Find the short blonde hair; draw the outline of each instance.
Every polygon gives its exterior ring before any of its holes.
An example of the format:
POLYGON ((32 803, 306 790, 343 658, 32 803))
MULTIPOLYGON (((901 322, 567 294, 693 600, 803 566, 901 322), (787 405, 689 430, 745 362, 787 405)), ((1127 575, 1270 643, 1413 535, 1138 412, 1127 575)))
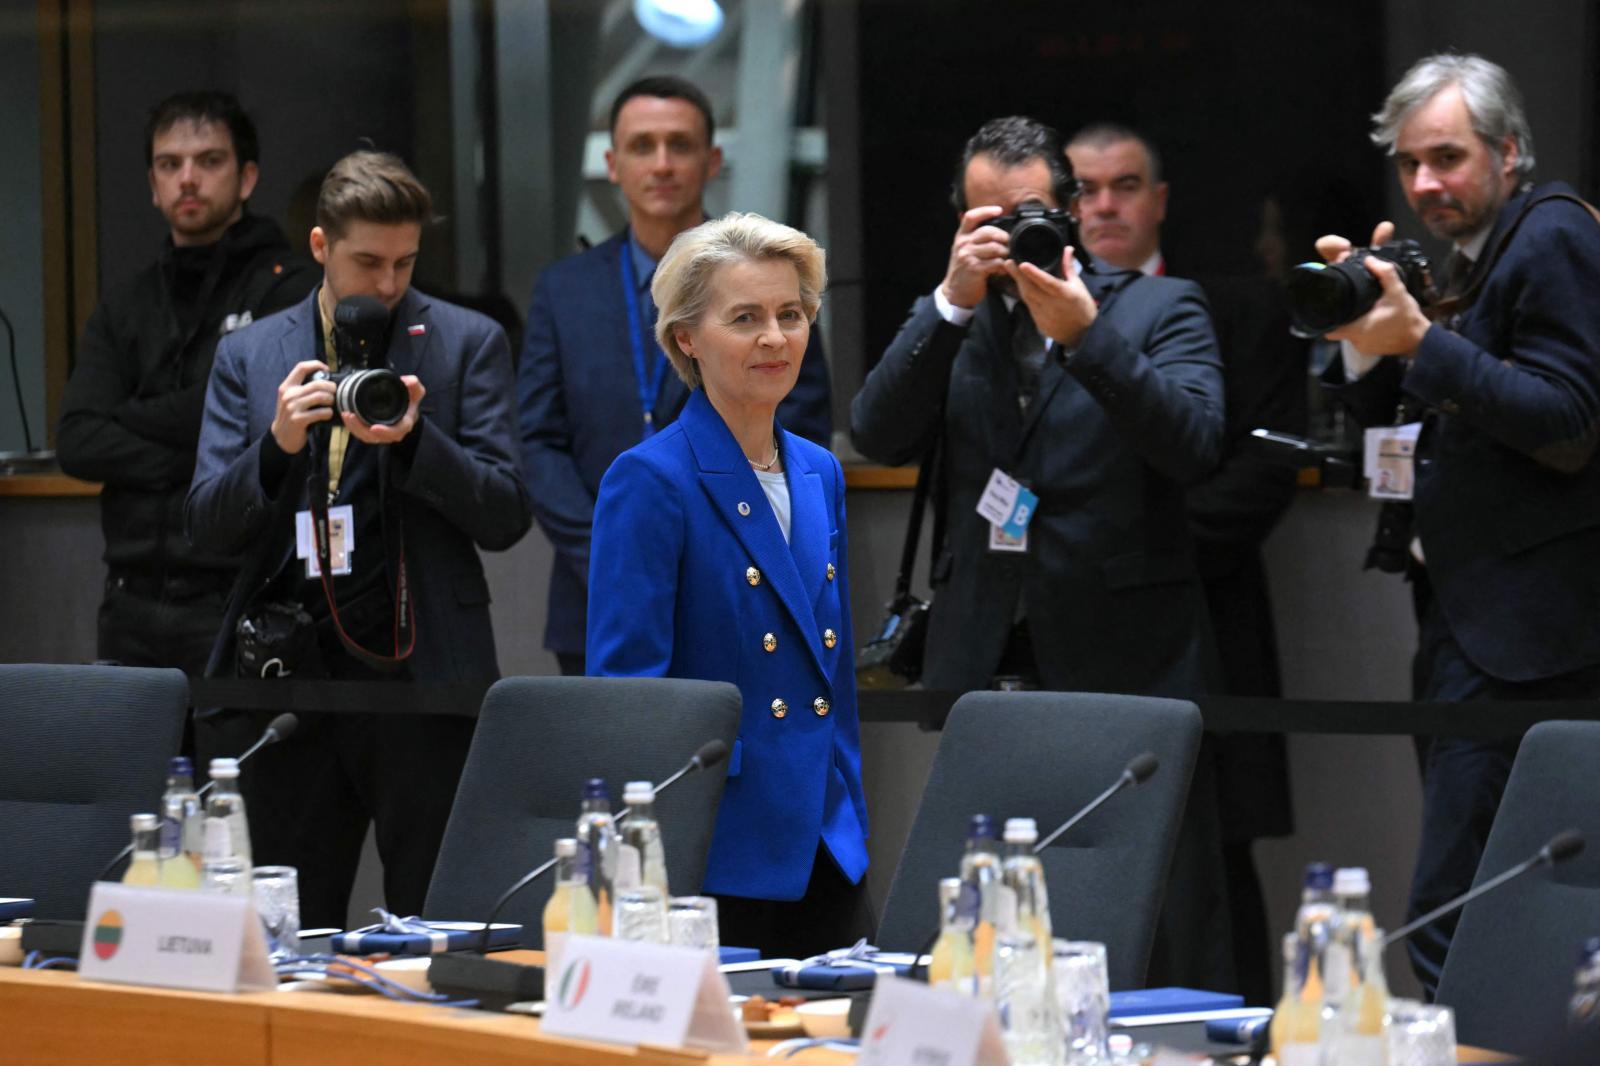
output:
POLYGON ((702 386, 698 364, 678 347, 675 331, 699 324, 710 304, 714 274, 723 265, 756 260, 782 260, 793 264, 798 275, 801 304, 808 319, 814 324, 826 284, 825 254, 822 248, 805 233, 757 214, 734 212, 683 232, 674 239, 654 273, 650 292, 658 309, 657 338, 679 376, 692 391, 702 386))

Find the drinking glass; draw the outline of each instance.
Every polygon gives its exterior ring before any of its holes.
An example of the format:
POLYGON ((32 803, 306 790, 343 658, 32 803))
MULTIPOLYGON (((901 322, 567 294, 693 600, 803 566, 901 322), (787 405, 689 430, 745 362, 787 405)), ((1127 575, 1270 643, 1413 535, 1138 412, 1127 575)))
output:
POLYGON ((672 945, 712 950, 714 953, 719 947, 718 911, 715 898, 706 896, 675 896, 670 898, 668 905, 668 940, 672 945))
POLYGON ((1399 998, 1391 1000, 1384 1021, 1390 1066, 1454 1066, 1457 1060, 1453 1012, 1449 1007, 1399 998))
POLYGON ((1105 944, 1098 942, 1057 940, 1053 941, 1052 969, 1058 1008, 1065 1032, 1068 1066, 1103 1062, 1109 1058, 1108 1035, 1109 991, 1105 944))
POLYGON ((255 906, 266 933, 270 959, 275 963, 294 956, 299 952, 298 934, 300 927, 297 869, 291 866, 256 866, 252 873, 252 884, 255 906))
POLYGON ((660 889, 648 884, 616 890, 613 912, 614 935, 617 939, 658 943, 667 943, 667 907, 660 889))

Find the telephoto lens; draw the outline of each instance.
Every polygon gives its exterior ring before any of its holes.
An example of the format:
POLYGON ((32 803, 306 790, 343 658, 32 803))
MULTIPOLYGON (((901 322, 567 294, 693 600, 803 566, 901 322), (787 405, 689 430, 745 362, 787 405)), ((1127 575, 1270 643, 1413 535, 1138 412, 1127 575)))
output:
POLYGON ((335 375, 336 380, 340 378, 336 395, 336 406, 341 413, 348 412, 354 414, 369 425, 395 425, 403 419, 409 407, 409 391, 400 376, 393 371, 385 368, 353 371, 344 375, 335 375))
POLYGON ((1359 318, 1372 308, 1382 294, 1382 286, 1366 265, 1366 259, 1375 258, 1393 263, 1405 289, 1425 308, 1433 299, 1431 262, 1415 240, 1400 240, 1390 244, 1357 249, 1342 262, 1330 264, 1313 261, 1297 265, 1289 273, 1286 292, 1293 333, 1302 337, 1315 338, 1359 318))

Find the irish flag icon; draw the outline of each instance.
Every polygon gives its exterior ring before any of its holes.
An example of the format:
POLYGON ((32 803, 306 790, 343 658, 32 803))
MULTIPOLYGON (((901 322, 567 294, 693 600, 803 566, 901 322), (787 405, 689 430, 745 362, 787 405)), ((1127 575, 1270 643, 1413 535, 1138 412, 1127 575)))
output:
POLYGON ((123 935, 123 918, 117 910, 108 910, 101 915, 94 928, 93 945, 96 956, 103 961, 111 959, 119 948, 123 935))

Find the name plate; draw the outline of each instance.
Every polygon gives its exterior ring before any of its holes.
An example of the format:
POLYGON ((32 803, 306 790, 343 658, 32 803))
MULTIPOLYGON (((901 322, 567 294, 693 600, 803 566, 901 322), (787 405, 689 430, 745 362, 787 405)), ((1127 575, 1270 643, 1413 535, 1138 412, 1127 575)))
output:
POLYGON ((104 881, 93 886, 77 972, 86 979, 217 992, 263 991, 276 987, 276 975, 268 959, 262 926, 250 897, 124 885, 104 881))
POLYGON ((891 975, 879 976, 862 1032, 858 1063, 865 1066, 1007 1066, 1008 1061, 993 1004, 891 975))
POLYGON ((729 1003, 730 992, 712 951, 587 936, 570 936, 565 943, 558 969, 545 974, 546 1009, 541 1028, 547 1033, 613 1043, 703 1048, 714 1052, 745 1053, 747 1045, 742 1026, 737 1023, 729 1003))

